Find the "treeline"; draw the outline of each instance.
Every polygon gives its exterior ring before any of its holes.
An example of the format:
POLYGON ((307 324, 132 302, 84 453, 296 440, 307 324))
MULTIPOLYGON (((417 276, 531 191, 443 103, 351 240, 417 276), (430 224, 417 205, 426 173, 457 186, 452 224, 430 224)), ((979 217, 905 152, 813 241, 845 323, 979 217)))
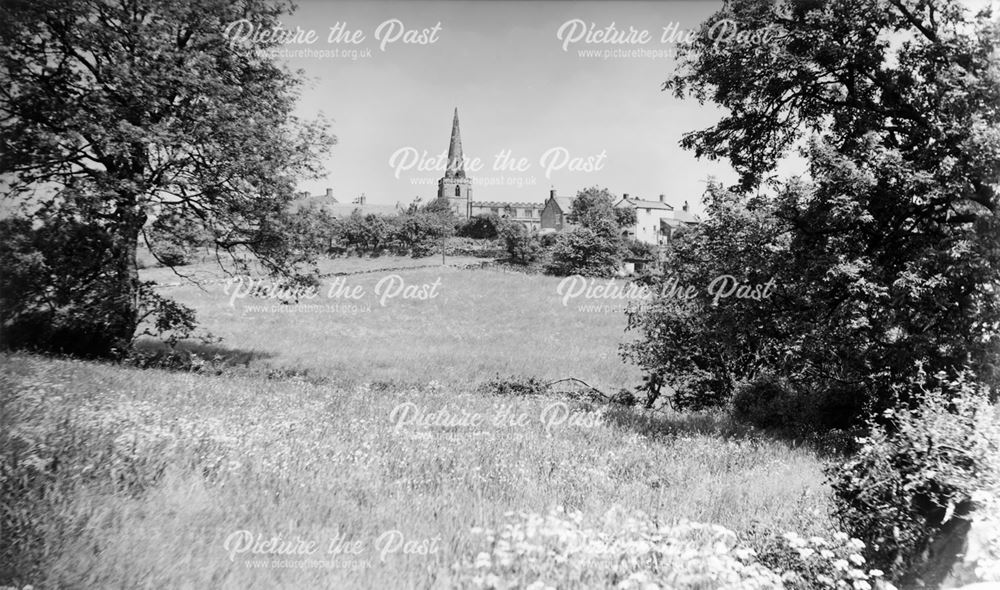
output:
POLYGON ((658 254, 657 248, 627 237, 627 229, 635 225, 635 211, 614 207, 615 197, 607 189, 592 187, 579 192, 574 201, 573 227, 560 232, 544 233, 528 229, 520 223, 492 214, 461 220, 454 215, 446 201, 434 201, 423 206, 415 205, 395 216, 355 213, 339 220, 329 217, 319 208, 300 211, 317 219, 328 254, 336 256, 350 255, 367 256, 392 255, 422 257, 443 251, 448 254, 458 253, 502 258, 508 262, 551 274, 563 276, 575 274, 604 277, 620 274, 626 260, 656 261, 658 254))

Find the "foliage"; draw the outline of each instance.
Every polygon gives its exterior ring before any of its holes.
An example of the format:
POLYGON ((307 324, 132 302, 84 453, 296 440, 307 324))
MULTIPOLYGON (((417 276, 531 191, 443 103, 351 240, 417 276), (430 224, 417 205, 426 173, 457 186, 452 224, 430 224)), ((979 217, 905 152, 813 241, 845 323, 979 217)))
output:
POLYGON ((450 209, 442 210, 427 209, 413 213, 409 213, 393 218, 389 218, 393 226, 392 243, 392 249, 394 253, 420 258, 441 250, 444 240, 454 234, 454 225, 455 221, 450 209))
POLYGON ((835 532, 830 539, 818 536, 804 538, 793 532, 788 532, 777 538, 772 537, 759 552, 759 561, 780 574, 785 588, 789 590, 871 590, 876 587, 886 590, 894 588, 883 580, 884 572, 876 568, 868 569, 863 555, 865 544, 858 539, 851 538, 844 532, 835 532))
POLYGON ((367 254, 373 256, 378 256, 388 251, 392 242, 393 224, 392 218, 374 214, 363 214, 356 208, 347 219, 340 220, 335 224, 336 246, 359 255, 367 254))
POLYGON ((511 375, 507 377, 503 377, 498 374, 479 387, 479 391, 483 393, 502 396, 533 396, 542 395, 548 392, 548 388, 544 382, 536 377, 530 376, 511 375))
MULTIPOLYGON (((604 529, 619 539, 639 541, 621 517, 597 527, 606 506, 619 503, 627 515, 650 507, 649 497, 662 499, 648 525, 650 531, 693 514, 707 514, 730 530, 741 531, 758 519, 769 528, 814 534, 831 529, 819 463, 811 452, 779 441, 720 436, 713 421, 674 415, 668 424, 678 435, 663 436, 664 427, 622 407, 595 427, 564 425, 547 433, 538 418, 554 400, 547 396, 483 396, 470 392, 466 371, 451 370, 472 338, 503 339, 511 324, 483 321, 482 306, 469 306, 469 325, 438 340, 451 348, 426 355, 417 347, 393 341, 375 364, 383 369, 403 365, 405 372, 388 387, 371 381, 372 361, 353 363, 368 374, 350 384, 299 327, 265 333, 239 314, 219 314, 223 332, 239 331, 264 340, 249 368, 300 369, 334 378, 322 385, 295 379, 276 380, 205 369, 195 374, 20 355, 0 356, 0 508, 5 524, 0 540, 0 585, 64 588, 84 579, 101 588, 135 587, 150 582, 159 587, 359 587, 382 588, 454 586, 450 565, 492 548, 468 532, 472 525, 502 530, 508 511, 546 512, 558 501, 579 507, 596 540, 604 529), (175 568, 187 556, 217 554, 232 531, 262 528, 274 522, 273 534, 328 544, 334 537, 360 542, 372 568, 250 568, 250 560, 300 560, 300 556, 238 554, 235 560, 208 558, 200 567, 175 568), (427 411, 485 417, 480 427, 409 428, 396 433, 388 415, 405 402, 427 411), (407 542, 439 537, 438 553, 430 555, 391 553, 382 563, 375 540, 390 528, 403 532, 407 542), (324 519, 301 517, 317 510, 337 512, 344 529, 332 529, 324 519), (307 345, 299 349, 275 342, 285 338, 307 345)), ((347 317, 344 338, 368 357, 373 353, 358 345, 385 313, 347 317)), ((586 342, 596 335, 589 324, 577 356, 555 351, 567 373, 578 373, 590 366, 586 342)), ((544 350, 504 346, 511 367, 531 365, 544 350)), ((503 309, 511 306, 501 289, 481 285, 495 273, 476 273, 472 283, 503 309)), ((544 310, 532 309, 529 325, 563 325, 544 310)), ((551 279, 519 276, 535 299, 551 279)), ((232 358, 237 351, 204 350, 207 364, 217 352, 232 358)), ((352 555, 315 556, 343 565, 352 555)), ((430 321, 430 330, 455 330, 430 321)), ((193 284, 182 288, 201 294, 193 284)))
MULTIPOLYGON (((303 124, 292 116, 298 77, 275 64, 263 51, 278 44, 271 36, 255 36, 245 44, 231 43, 219 31, 228 23, 247 18, 258 31, 277 27, 286 6, 257 0, 241 3, 184 1, 167 3, 150 0, 110 4, 96 0, 74 2, 18 0, 4 3, 0 9, 0 75, 8 82, 0 94, 2 152, 0 162, 6 196, 42 204, 30 213, 35 222, 54 215, 86 223, 104 237, 90 245, 104 285, 113 296, 104 301, 106 337, 91 341, 87 352, 106 356, 116 344, 130 341, 141 324, 142 286, 135 263, 137 242, 149 219, 158 218, 165 231, 168 219, 198 223, 213 239, 215 248, 235 256, 221 258, 244 270, 248 254, 272 272, 289 276, 311 261, 315 253, 302 250, 286 232, 285 206, 294 199, 295 182, 318 171, 315 165, 333 142, 323 123, 303 124)), ((74 306, 93 307, 87 300, 73 300, 74 306)), ((63 291, 83 298, 89 290, 63 291)))
POLYGON ((472 533, 482 538, 485 550, 461 562, 456 568, 458 579, 474 588, 499 588, 516 581, 517 586, 531 589, 600 587, 626 589, 639 589, 654 586, 717 589, 778 589, 782 582, 773 572, 756 562, 754 551, 739 544, 735 533, 721 526, 684 522, 671 526, 655 525, 645 514, 624 514, 619 508, 608 511, 596 526, 585 524, 582 513, 565 511, 561 506, 545 515, 522 512, 514 522, 505 524, 498 530, 473 528, 472 533))
POLYGON ((762 301, 727 302, 712 310, 695 300, 689 315, 673 321, 656 305, 649 317, 633 317, 631 326, 644 329, 651 353, 631 352, 648 372, 674 368, 691 375, 706 371, 720 379, 714 398, 727 399, 738 381, 752 381, 765 372, 782 376, 802 392, 844 397, 849 406, 880 412, 896 403, 895 393, 915 360, 926 359, 930 376, 968 366, 983 383, 998 383, 998 323, 1000 319, 1000 220, 995 179, 1000 175, 1000 74, 996 51, 1000 28, 986 13, 972 14, 955 0, 911 5, 901 0, 807 2, 746 0, 728 3, 702 25, 701 34, 682 49, 681 70, 664 85, 678 95, 716 102, 728 112, 716 126, 687 134, 681 143, 700 156, 728 159, 742 177, 729 193, 713 186, 707 194, 709 214, 724 217, 684 236, 677 245, 678 274, 702 290, 718 274, 775 280, 775 295, 762 301), (781 158, 796 144, 808 163, 808 177, 781 180, 771 175, 781 158), (726 18, 739 30, 759 35, 761 42, 742 42, 713 35, 726 18), (677 332, 696 347, 683 363, 670 360, 677 332), (736 245, 720 227, 736 222, 736 245), (688 317, 704 317, 704 327, 684 323, 688 317))
POLYGON ((637 220, 637 213, 634 208, 625 206, 621 207, 616 207, 614 210, 615 223, 620 227, 624 228, 636 226, 637 220))
POLYGON ((121 302, 124 295, 116 290, 117 281, 110 252, 113 238, 99 225, 83 221, 61 210, 46 223, 35 225, 28 218, 14 217, 0 220, 0 336, 5 348, 21 348, 84 356, 122 354, 130 347, 133 333, 118 327, 122 321, 132 321, 121 317, 122 308, 135 306, 136 321, 147 323, 144 333, 176 339, 188 336, 195 327, 194 311, 160 296, 150 282, 139 283, 135 302, 121 302))
POLYGON ((899 397, 911 400, 912 406, 886 410, 880 422, 870 424, 870 433, 861 440, 858 453, 843 464, 830 467, 827 472, 836 497, 837 515, 850 533, 868 544, 868 560, 895 576, 904 572, 919 559, 929 542, 951 521, 967 513, 977 492, 994 489, 1000 479, 1000 418, 995 407, 989 405, 986 391, 972 381, 968 373, 960 373, 952 378, 942 374, 932 381, 922 368, 910 383, 911 391, 899 397))
POLYGON ((527 265, 538 261, 542 254, 542 248, 538 234, 530 231, 519 223, 505 223, 501 226, 500 234, 509 259, 518 264, 527 265))
POLYGON ((212 243, 212 238, 207 233, 198 220, 186 217, 184 211, 169 211, 154 220, 142 233, 151 254, 159 262, 168 267, 182 266, 188 264, 197 248, 206 246, 212 243))
POLYGON ((447 239, 455 234, 455 217, 450 208, 441 208, 438 200, 421 207, 412 204, 407 211, 395 216, 378 215, 373 213, 364 214, 356 208, 348 218, 329 221, 330 246, 327 250, 329 254, 352 253, 358 255, 380 256, 384 254, 407 255, 418 258, 440 251, 447 239))
POLYGON ((624 244, 614 225, 605 219, 590 226, 581 226, 560 234, 552 251, 552 259, 547 270, 553 274, 565 276, 576 274, 583 276, 606 277, 613 276, 620 271, 625 253, 624 244))
POLYGON ((498 239, 502 221, 498 215, 492 214, 487 215, 479 215, 472 217, 461 224, 457 231, 457 235, 461 237, 466 237, 474 239, 498 239))
POLYGON ((732 398, 732 412, 736 419, 763 429, 779 430, 791 434, 808 436, 815 433, 824 433, 833 435, 835 431, 856 429, 858 416, 863 414, 865 408, 856 406, 857 399, 837 390, 812 391, 773 375, 764 375, 751 382, 738 384, 732 398))
POLYGON ((614 206, 616 198, 608 189, 595 186, 579 191, 573 201, 572 213, 577 223, 585 227, 590 227, 598 224, 609 219, 613 223, 617 221, 617 211, 614 206))
POLYGON ((632 238, 624 239, 624 246, 628 257, 646 261, 653 261, 657 260, 659 250, 657 246, 632 238))
POLYGON ((646 276, 644 282, 655 296, 648 304, 628 309, 628 329, 640 332, 644 337, 622 347, 623 355, 640 366, 646 374, 666 382, 676 392, 673 401, 678 407, 700 408, 721 405, 730 399, 738 383, 753 381, 779 363, 787 352, 777 337, 782 335, 785 324, 774 312, 771 298, 780 296, 780 276, 775 280, 777 266, 772 253, 786 247, 787 239, 767 202, 743 204, 737 196, 713 183, 706 193, 707 220, 672 243, 664 263, 667 274, 646 276), (713 283, 726 275, 732 276, 732 281, 756 289, 758 297, 738 297, 734 290, 726 297, 715 297, 733 290, 732 284, 713 283))

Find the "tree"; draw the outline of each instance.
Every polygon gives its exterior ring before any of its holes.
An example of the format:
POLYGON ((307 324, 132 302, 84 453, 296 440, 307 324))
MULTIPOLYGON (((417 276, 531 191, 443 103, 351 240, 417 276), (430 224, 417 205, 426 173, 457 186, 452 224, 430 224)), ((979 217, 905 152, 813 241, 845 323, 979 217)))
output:
POLYGON ((618 272, 628 251, 622 235, 620 222, 627 221, 630 217, 614 206, 615 198, 607 189, 595 186, 579 191, 573 202, 573 214, 580 226, 557 236, 551 262, 548 267, 549 272, 559 275, 580 274, 586 276, 612 276, 618 272))
POLYGON ((622 346, 625 356, 643 368, 644 372, 666 382, 674 392, 673 405, 683 408, 700 408, 725 403, 740 382, 754 380, 766 375, 785 353, 777 336, 786 334, 782 317, 769 313, 774 297, 781 297, 767 282, 783 272, 770 252, 787 248, 788 237, 779 219, 773 215, 773 205, 766 202, 755 202, 749 207, 740 196, 712 181, 705 195, 707 219, 675 242, 667 251, 664 266, 669 272, 652 290, 661 296, 647 306, 631 308, 628 313, 628 329, 642 331, 646 337, 622 346), (738 283, 758 290, 759 297, 737 297, 734 288, 738 283))
POLYGON ((503 224, 502 218, 495 214, 485 214, 472 217, 462 224, 459 228, 457 234, 461 237, 466 237, 474 239, 496 239, 503 224))
POLYGON ((519 264, 527 265, 538 261, 542 254, 542 249, 540 239, 537 233, 531 232, 521 223, 502 220, 499 230, 499 237, 502 239, 510 260, 519 264))
POLYGON ((573 202, 573 215, 581 226, 590 227, 605 220, 611 220, 617 224, 616 210, 614 206, 616 198, 608 189, 595 186, 578 192, 573 202))
POLYGON ((4 175, 5 196, 17 198, 40 193, 29 209, 33 224, 50 224, 52 212, 99 231, 104 237, 99 254, 100 290, 87 294, 104 309, 98 326, 107 336, 104 353, 127 346, 137 330, 146 304, 135 261, 138 240, 150 219, 181 219, 201 224, 217 250, 232 254, 235 267, 243 267, 246 254, 272 273, 291 274, 311 257, 288 232, 287 205, 294 197, 295 182, 305 175, 317 173, 316 163, 334 141, 322 122, 302 123, 291 115, 299 78, 278 66, 265 54, 277 41, 277 35, 255 35, 250 42, 233 43, 224 34, 228 24, 244 19, 260 32, 274 29, 288 6, 257 0, 235 3, 219 0, 132 0, 109 1, 13 0, 0 6, 0 70, 7 83, 0 88, 0 132, 5 148, 0 156, 0 174, 4 175))
POLYGON ((759 344, 773 353, 768 366, 805 389, 848 392, 876 411, 893 403, 893 393, 920 360, 931 375, 941 370, 953 374, 968 364, 983 381, 997 383, 1000 264, 1000 222, 996 197, 1000 166, 1000 74, 996 51, 1000 30, 987 13, 971 14, 957 1, 894 0, 762 1, 731 1, 702 25, 701 35, 682 50, 680 71, 664 85, 678 95, 717 102, 728 113, 713 127, 687 134, 681 142, 700 156, 728 159, 742 177, 733 192, 749 210, 769 211, 784 239, 770 251, 760 267, 774 273, 778 294, 761 313, 773 318, 777 327, 759 344), (772 173, 783 156, 797 146, 810 165, 807 177, 779 179, 772 173), (715 35, 724 24, 757 36, 758 43, 715 35))

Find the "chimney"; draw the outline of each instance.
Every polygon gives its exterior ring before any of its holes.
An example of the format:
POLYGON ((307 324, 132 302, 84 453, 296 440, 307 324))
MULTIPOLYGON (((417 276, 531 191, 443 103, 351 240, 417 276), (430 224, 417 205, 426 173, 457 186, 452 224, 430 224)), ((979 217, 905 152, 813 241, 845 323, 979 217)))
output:
POLYGON ((687 212, 689 209, 688 201, 685 201, 683 206, 682 209, 683 211, 687 212))
POLYGON ((552 188, 551 190, 550 188, 550 198, 553 198, 553 200, 556 196, 556 189, 552 188))
POLYGON ((333 189, 331 188, 326 188, 325 193, 325 197, 328 198, 333 198, 333 189))
POLYGON ((627 193, 623 193, 622 197, 623 199, 627 199, 629 198, 629 194, 627 193))
POLYGON ((665 203, 665 194, 660 194, 659 196, 659 200, 661 203, 665 203))

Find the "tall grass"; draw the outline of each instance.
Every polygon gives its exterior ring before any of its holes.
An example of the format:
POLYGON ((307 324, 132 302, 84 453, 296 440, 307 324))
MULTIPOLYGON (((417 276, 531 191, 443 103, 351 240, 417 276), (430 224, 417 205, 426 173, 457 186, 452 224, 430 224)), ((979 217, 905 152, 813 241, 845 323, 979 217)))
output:
MULTIPOLYGON (((500 374, 532 375, 546 380, 573 375, 609 392, 636 384, 638 374, 617 357, 625 323, 620 314, 588 313, 560 303, 554 278, 445 268, 399 271, 409 285, 441 281, 436 299, 375 301, 374 286, 386 273, 349 276, 348 283, 365 288, 371 310, 361 313, 251 312, 249 298, 231 304, 221 285, 164 287, 165 293, 195 307, 204 326, 224 339, 220 348, 199 348, 253 369, 215 376, 18 355, 0 356, 0 487, 3 530, 0 539, 0 583, 52 587, 377 587, 447 587, 468 582, 459 565, 473 563, 484 547, 473 529, 493 529, 562 507, 590 523, 604 518, 611 507, 664 525, 689 520, 725 525, 752 540, 758 530, 794 530, 806 535, 832 530, 820 462, 811 450, 741 429, 720 415, 645 414, 638 410, 592 406, 548 396, 504 397, 483 393, 476 385, 500 374), (318 543, 312 555, 277 555, 241 550, 244 537, 318 543), (424 417, 402 425, 397 422, 404 404, 424 417), (564 424, 547 423, 554 409, 573 413, 564 424)), ((165 269, 149 269, 146 276, 168 281, 165 269)))
MULTIPOLYGON (((575 425, 545 427, 539 416, 554 400, 542 398, 492 398, 441 385, 374 391, 364 384, 350 389, 281 381, 146 371, 103 365, 15 356, 3 358, 4 563, 6 581, 47 586, 146 587, 415 587, 452 585, 453 564, 475 555, 480 545, 470 532, 473 527, 498 527, 516 512, 544 512, 558 505, 596 518, 613 506, 645 512, 660 523, 694 519, 745 531, 755 526, 808 532, 828 529, 826 495, 818 462, 808 450, 737 432, 717 418, 668 417, 656 426, 624 409, 575 425), (326 551, 336 538, 362 543, 360 556, 316 555, 330 563, 318 568, 280 567, 254 569, 255 555, 240 553, 230 559, 225 540, 240 530, 262 535, 315 540, 326 551), (425 410, 484 415, 486 422, 478 426, 394 428, 393 409, 407 401, 425 410), (379 554, 378 538, 396 530, 415 552, 379 554), (493 421, 501 411, 528 421, 493 421)), ((573 405, 577 413, 599 409, 573 405)))

